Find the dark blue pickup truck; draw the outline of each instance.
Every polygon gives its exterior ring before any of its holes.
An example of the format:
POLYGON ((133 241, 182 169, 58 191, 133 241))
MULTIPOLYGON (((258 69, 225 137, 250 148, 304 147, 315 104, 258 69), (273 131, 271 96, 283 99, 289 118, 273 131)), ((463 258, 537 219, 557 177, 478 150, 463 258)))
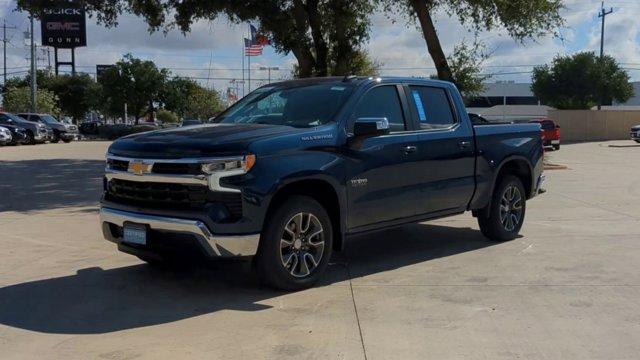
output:
POLYGON ((294 290, 312 286, 326 268, 332 253, 341 250, 352 235, 471 211, 478 220, 482 233, 491 240, 506 241, 516 237, 524 221, 526 201, 540 192, 543 179, 543 149, 538 124, 472 125, 457 89, 451 83, 411 78, 374 78, 346 77, 297 80, 271 84, 255 90, 217 117, 214 124, 156 131, 129 136, 115 141, 108 150, 100 217, 105 238, 118 244, 119 250, 135 255, 150 263, 165 263, 177 258, 198 254, 209 258, 252 256, 259 276, 268 284, 276 288, 294 290))

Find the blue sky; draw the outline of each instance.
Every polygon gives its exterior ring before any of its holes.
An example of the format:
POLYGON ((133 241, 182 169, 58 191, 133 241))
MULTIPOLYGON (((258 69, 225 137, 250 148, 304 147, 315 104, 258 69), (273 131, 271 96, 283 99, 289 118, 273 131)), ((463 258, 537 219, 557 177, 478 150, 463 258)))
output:
MULTIPOLYGON (((224 19, 194 24, 192 31, 184 37, 179 31, 171 31, 166 36, 162 33, 149 34, 143 20, 132 16, 122 16, 116 29, 106 29, 88 18, 88 47, 76 50, 78 71, 95 72, 95 65, 113 63, 126 53, 154 61, 160 66, 169 68, 173 74, 193 77, 204 83, 221 90, 229 86, 229 79, 242 78, 242 38, 246 36, 247 24, 232 24, 224 19)), ((515 42, 499 29, 480 35, 492 55, 484 64, 484 72, 494 74, 490 81, 505 80, 528 82, 533 65, 548 63, 556 54, 568 54, 584 50, 599 51, 600 23, 597 15, 600 5, 600 0, 566 0, 563 13, 568 25, 561 30, 565 41, 548 37, 520 44, 515 42)), ((371 39, 365 46, 373 58, 382 62, 382 75, 427 76, 435 72, 423 39, 415 26, 402 19, 394 23, 381 13, 374 13, 372 17, 371 39)), ((614 13, 607 17, 605 53, 615 56, 629 71, 633 80, 640 80, 640 65, 640 1, 627 0, 615 1, 606 1, 605 7, 614 7, 614 13)), ((29 27, 25 14, 14 11, 16 1, 0 0, 0 11, 3 19, 19 29, 9 32, 10 42, 8 49, 8 73, 22 76, 27 69, 28 48, 24 45, 23 32, 29 27)), ((296 63, 292 55, 277 54, 269 46, 262 57, 252 57, 252 89, 266 81, 267 73, 257 70, 260 66, 278 66, 281 70, 273 73, 272 78, 277 79, 290 77, 292 64, 296 63)), ((473 40, 473 35, 465 30, 457 21, 442 14, 436 14, 436 24, 445 52, 449 53, 458 42, 473 40)), ((48 62, 46 52, 40 52, 39 67, 46 67, 48 62)), ((39 41, 39 24, 36 24, 36 40, 39 41)))

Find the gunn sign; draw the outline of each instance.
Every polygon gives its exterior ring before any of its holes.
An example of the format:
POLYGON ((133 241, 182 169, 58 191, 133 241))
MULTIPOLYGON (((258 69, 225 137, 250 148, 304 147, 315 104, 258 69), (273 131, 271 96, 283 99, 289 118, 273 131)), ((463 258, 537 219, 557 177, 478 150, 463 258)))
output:
POLYGON ((45 9, 41 17, 41 33, 43 46, 51 46, 57 48, 72 48, 86 46, 86 31, 85 10, 78 4, 70 3, 65 4, 61 7, 45 9))

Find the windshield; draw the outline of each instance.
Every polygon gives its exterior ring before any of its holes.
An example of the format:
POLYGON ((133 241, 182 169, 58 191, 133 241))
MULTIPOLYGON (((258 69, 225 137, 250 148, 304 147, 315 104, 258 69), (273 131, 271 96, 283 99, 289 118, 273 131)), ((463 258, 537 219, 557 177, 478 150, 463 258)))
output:
POLYGON ((347 84, 333 84, 315 84, 290 88, 274 87, 264 87, 256 90, 242 99, 216 118, 213 122, 226 123, 264 124, 283 125, 297 127, 312 127, 322 125, 332 121, 338 111, 352 92, 353 87, 347 84))
POLYGON ((7 113, 5 113, 6 116, 11 119, 15 121, 16 122, 22 123, 27 122, 26 119, 23 118, 13 114, 7 113))
POLYGON ((53 116, 49 115, 42 115, 40 117, 42 121, 48 124, 58 124, 59 122, 53 116))

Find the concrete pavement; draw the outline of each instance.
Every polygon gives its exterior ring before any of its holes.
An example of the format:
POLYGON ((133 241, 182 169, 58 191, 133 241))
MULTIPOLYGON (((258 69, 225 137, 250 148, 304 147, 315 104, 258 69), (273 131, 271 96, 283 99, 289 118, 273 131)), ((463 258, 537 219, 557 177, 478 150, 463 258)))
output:
POLYGON ((628 142, 582 144, 564 145, 561 151, 551 153, 551 161, 569 166, 568 170, 547 171, 547 193, 529 202, 522 237, 508 243, 493 243, 483 238, 470 214, 396 229, 358 239, 336 258, 322 284, 311 290, 287 294, 261 288, 245 262, 226 262, 174 271, 153 269, 130 256, 116 252, 114 245, 102 240, 96 217, 106 141, 0 148, 0 339, 0 359, 21 359, 246 358, 389 359, 637 359, 640 355, 640 197, 640 147, 628 142))

